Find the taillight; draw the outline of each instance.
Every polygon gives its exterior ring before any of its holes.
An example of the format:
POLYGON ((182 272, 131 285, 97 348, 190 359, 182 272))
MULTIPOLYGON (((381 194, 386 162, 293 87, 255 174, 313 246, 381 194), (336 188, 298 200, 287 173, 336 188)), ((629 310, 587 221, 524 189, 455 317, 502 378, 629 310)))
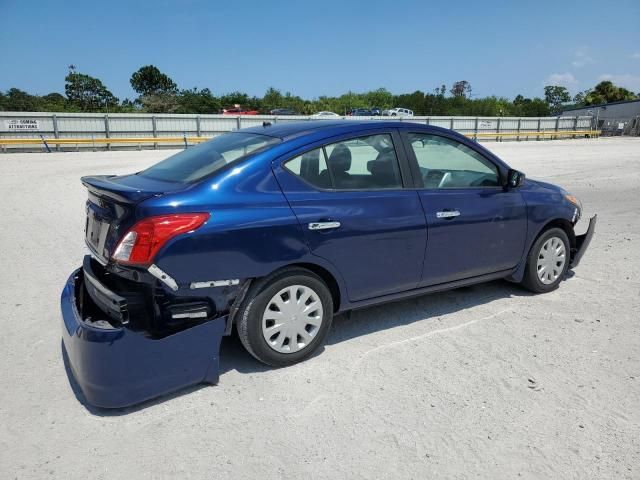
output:
POLYGON ((207 213, 186 213, 184 214, 173 214, 149 217, 136 223, 120 240, 112 256, 113 260, 119 263, 141 265, 150 265, 155 255, 166 242, 178 235, 195 230, 203 225, 211 215, 207 213))

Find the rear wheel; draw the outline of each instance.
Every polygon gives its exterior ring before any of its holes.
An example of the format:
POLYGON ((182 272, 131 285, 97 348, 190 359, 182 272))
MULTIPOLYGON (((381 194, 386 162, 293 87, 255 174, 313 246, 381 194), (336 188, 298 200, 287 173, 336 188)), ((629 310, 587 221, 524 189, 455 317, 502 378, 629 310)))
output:
POLYGON ((521 283, 524 287, 536 293, 545 293, 556 289, 564 277, 569 265, 570 247, 568 238, 565 232, 559 228, 552 228, 545 231, 534 243, 529 254, 523 279, 521 283))
POLYGON ((331 325, 333 313, 333 304, 331 295, 326 285, 318 276, 307 270, 299 268, 288 268, 258 281, 248 293, 238 316, 237 330, 241 341, 249 353, 262 362, 277 367, 290 365, 307 359, 322 345, 331 325))

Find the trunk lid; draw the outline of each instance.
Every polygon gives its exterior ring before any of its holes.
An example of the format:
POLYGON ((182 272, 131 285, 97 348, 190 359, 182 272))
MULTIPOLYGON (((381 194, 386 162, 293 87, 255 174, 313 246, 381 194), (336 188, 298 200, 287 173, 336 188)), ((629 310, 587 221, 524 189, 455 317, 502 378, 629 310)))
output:
POLYGON ((101 263, 106 264, 120 237, 136 222, 135 211, 137 205, 146 199, 183 188, 182 184, 151 179, 135 175, 119 176, 111 175, 89 176, 82 177, 81 181, 88 191, 88 199, 86 205, 85 242, 95 258, 101 263))

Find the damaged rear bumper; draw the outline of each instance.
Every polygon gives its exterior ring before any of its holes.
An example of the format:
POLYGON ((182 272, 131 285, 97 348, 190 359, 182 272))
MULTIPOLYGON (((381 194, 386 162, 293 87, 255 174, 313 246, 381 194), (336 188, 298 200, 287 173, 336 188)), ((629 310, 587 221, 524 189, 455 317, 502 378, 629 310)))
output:
POLYGON ((597 220, 597 215, 594 215, 589 222, 589 226, 586 233, 582 235, 576 236, 576 247, 572 254, 570 268, 574 268, 578 266, 582 258, 590 243, 594 233, 597 220))
POLYGON ((160 338, 154 338, 143 331, 136 331, 108 320, 124 314, 121 297, 103 285, 96 285, 95 276, 85 278, 83 268, 79 268, 69 277, 61 296, 63 346, 72 372, 88 403, 99 407, 114 408, 129 406, 198 383, 217 384, 219 376, 219 350, 221 339, 225 331, 226 317, 215 318, 160 338), (87 317, 82 311, 97 306, 110 313, 102 319, 87 317), (92 296, 101 300, 96 303, 86 292, 87 285, 99 291, 92 296))

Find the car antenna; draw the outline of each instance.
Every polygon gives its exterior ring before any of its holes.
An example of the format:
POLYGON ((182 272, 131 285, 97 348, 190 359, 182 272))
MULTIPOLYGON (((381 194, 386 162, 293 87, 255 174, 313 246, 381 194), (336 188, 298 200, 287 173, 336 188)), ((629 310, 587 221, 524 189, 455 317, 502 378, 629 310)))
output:
POLYGON ((272 123, 267 121, 263 121, 263 122, 262 126, 265 127, 271 126, 272 124, 272 123))

